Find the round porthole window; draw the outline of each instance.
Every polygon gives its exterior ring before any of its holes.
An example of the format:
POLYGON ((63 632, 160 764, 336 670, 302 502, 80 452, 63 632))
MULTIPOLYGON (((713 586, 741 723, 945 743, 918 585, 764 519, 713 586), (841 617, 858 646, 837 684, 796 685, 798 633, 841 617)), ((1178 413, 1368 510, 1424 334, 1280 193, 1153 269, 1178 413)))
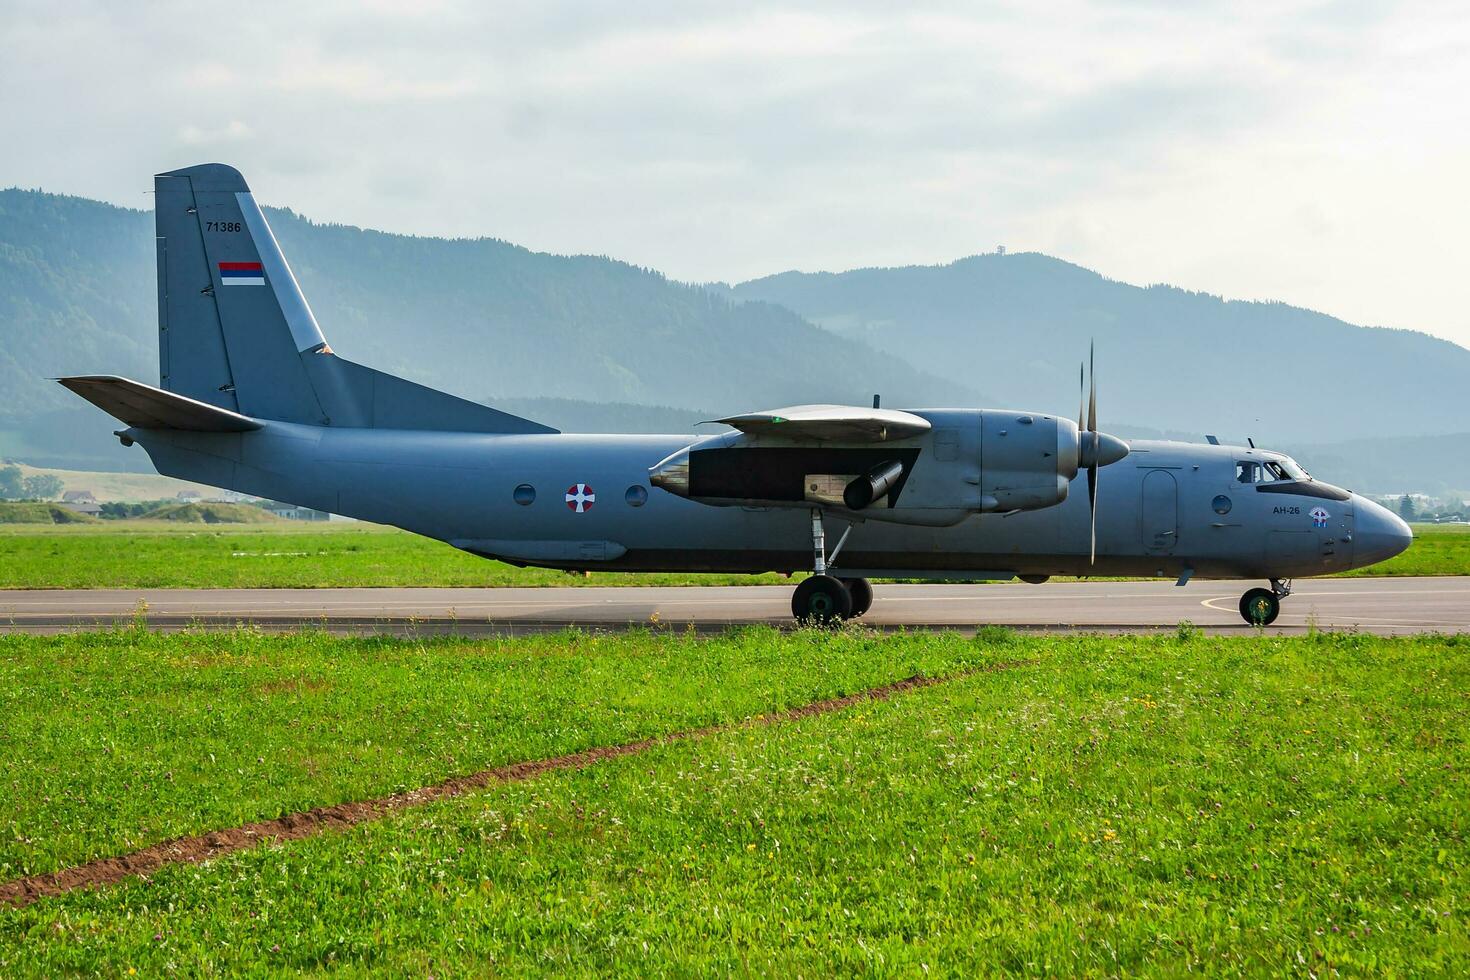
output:
POLYGON ((534 487, 528 484, 521 484, 516 487, 513 492, 513 498, 516 503, 523 506, 528 506, 533 503, 536 497, 536 492, 534 487))
POLYGON ((625 499, 628 505, 634 507, 641 507, 647 502, 648 494, 647 489, 640 485, 632 485, 627 490, 625 494, 625 499))
POLYGON ((1229 513, 1232 508, 1232 500, 1227 496, 1222 494, 1214 497, 1212 504, 1214 511, 1218 514, 1223 516, 1229 513))

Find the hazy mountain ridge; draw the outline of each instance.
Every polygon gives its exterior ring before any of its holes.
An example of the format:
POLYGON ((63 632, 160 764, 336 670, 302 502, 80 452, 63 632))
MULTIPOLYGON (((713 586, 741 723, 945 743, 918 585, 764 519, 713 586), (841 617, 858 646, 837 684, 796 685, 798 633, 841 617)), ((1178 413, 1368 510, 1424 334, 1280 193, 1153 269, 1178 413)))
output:
MULTIPOLYGON (((609 258, 539 254, 502 241, 420 238, 312 222, 289 211, 270 210, 272 223, 333 346, 346 356, 573 431, 709 431, 694 424, 723 412, 824 399, 862 404, 876 390, 893 406, 984 405, 1076 412, 1076 363, 1097 336, 1102 422, 1122 435, 1152 435, 1143 426, 1198 440, 1206 433, 1298 451, 1324 477, 1369 490, 1464 488, 1468 482, 1454 455, 1470 442, 1459 393, 1470 389, 1470 351, 1413 331, 1362 327, 1284 304, 1232 301, 1166 286, 1134 287, 1044 255, 975 256, 944 266, 785 274, 735 286, 690 286, 609 258), (895 349, 891 356, 841 341, 784 307, 793 304, 832 330, 895 349), (904 357, 930 366, 930 375, 911 368, 904 357), (1418 438, 1438 430, 1459 435, 1418 438)), ((153 382, 158 377, 152 213, 36 191, 8 190, 0 199, 0 455, 69 467, 116 466, 148 470, 142 454, 120 450, 110 434, 117 424, 45 379, 65 373, 120 373, 153 382)))
MULTIPOLYGON (((904 361, 837 339, 782 307, 740 303, 610 258, 540 254, 499 240, 421 238, 312 222, 290 211, 267 208, 273 228, 333 348, 345 357, 474 399, 560 398, 588 402, 650 403, 678 408, 736 412, 800 401, 865 401, 876 390, 901 401, 975 402, 974 389, 915 370, 904 361)), ((157 382, 155 249, 152 214, 79 198, 11 188, 0 196, 0 453, 62 465, 92 465, 104 457, 114 465, 147 466, 136 454, 119 454, 110 433, 117 425, 45 379, 64 374, 115 373, 157 382)))
POLYGON ((1077 364, 1097 340, 1102 419, 1203 432, 1253 432, 1258 441, 1284 437, 1319 443, 1351 438, 1464 431, 1461 393, 1470 389, 1470 350, 1416 331, 1352 325, 1334 317, 1276 302, 1238 301, 1169 286, 1134 286, 1038 253, 977 255, 947 265, 864 269, 840 273, 784 273, 736 285, 729 295, 784 305, 822 326, 901 355, 919 367, 972 384, 1008 404, 1076 414, 1077 364))

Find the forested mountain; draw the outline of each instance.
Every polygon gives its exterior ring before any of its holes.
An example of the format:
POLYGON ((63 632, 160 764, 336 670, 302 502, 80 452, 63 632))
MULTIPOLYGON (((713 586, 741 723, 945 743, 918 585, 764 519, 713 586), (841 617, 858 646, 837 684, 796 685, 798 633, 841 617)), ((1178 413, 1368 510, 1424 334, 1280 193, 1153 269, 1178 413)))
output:
MULTIPOLYGON (((540 398, 658 405, 728 414, 803 401, 865 402, 876 390, 895 402, 974 403, 980 396, 973 388, 916 371, 905 362, 835 338, 782 307, 738 302, 608 258, 552 256, 490 239, 450 241, 315 224, 290 212, 271 209, 270 220, 328 338, 341 355, 473 399, 503 404, 508 399, 540 398)), ((138 453, 119 453, 110 434, 116 424, 44 378, 73 373, 116 373, 157 382, 153 215, 83 199, 10 189, 0 197, 0 453, 56 465, 147 464, 138 453)), ((607 428, 647 428, 667 416, 655 410, 643 421, 625 408, 611 415, 607 428)))
POLYGON ((943 266, 868 269, 832 274, 786 273, 734 286, 735 297, 780 304, 833 331, 901 355, 915 365, 980 389, 1005 404, 1076 414, 1077 367, 1096 338, 1100 405, 1104 420, 1233 437, 1322 443, 1352 438, 1423 435, 1470 430, 1464 399, 1470 388, 1470 350, 1414 331, 1357 327, 1332 317, 1279 303, 1240 302, 1166 286, 1134 287, 1043 254, 978 255, 943 266))
MULTIPOLYGON (((696 422, 724 413, 823 399, 863 405, 875 390, 892 406, 998 405, 1076 413, 1076 363, 1097 338, 1102 423, 1122 435, 1218 436, 1295 449, 1325 477, 1377 492, 1465 487, 1463 468, 1446 462, 1446 448, 1466 446, 1470 436, 1423 438, 1470 429, 1462 394, 1470 389, 1470 350, 1409 331, 1363 328, 1282 304, 1233 302, 1167 287, 1137 288, 1042 255, 977 256, 945 266, 776 276, 733 287, 692 287, 608 258, 552 256, 493 240, 450 241, 315 224, 288 211, 271 210, 271 221, 333 347, 349 358, 573 431, 695 431, 696 422)), ((152 214, 72 197, 0 190, 0 456, 71 468, 151 468, 143 454, 116 446, 116 423, 46 379, 68 373, 120 373, 151 382, 157 379, 155 277, 152 214)))

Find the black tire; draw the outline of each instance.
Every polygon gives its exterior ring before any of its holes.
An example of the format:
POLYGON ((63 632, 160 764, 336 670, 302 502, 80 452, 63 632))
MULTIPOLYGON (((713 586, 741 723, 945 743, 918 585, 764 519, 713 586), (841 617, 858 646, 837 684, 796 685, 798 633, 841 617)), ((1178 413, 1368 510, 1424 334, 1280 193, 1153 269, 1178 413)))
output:
POLYGON ((852 608, 850 614, 853 619, 863 616, 871 607, 874 596, 871 584, 864 578, 841 579, 851 597, 852 608))
POLYGON ((852 597, 841 581, 829 575, 813 575, 799 584, 793 594, 792 605, 793 616, 803 625, 827 626, 841 622, 851 615, 853 606, 852 597))
POLYGON ((1244 593, 1240 601, 1239 609, 1243 619, 1249 624, 1255 626, 1270 626, 1278 617, 1280 610, 1280 600, 1272 591, 1262 588, 1253 588, 1244 593))

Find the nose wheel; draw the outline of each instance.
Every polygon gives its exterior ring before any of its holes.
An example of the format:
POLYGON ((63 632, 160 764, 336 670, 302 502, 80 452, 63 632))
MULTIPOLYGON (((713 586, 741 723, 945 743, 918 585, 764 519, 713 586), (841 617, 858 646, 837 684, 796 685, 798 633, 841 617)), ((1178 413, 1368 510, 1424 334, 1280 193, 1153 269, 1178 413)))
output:
POLYGON ((1263 627, 1273 624, 1280 614, 1281 599, 1291 594, 1291 585, 1289 581, 1274 579, 1271 582, 1271 589, 1253 588, 1244 593, 1240 601, 1239 608, 1243 619, 1250 625, 1263 627))

